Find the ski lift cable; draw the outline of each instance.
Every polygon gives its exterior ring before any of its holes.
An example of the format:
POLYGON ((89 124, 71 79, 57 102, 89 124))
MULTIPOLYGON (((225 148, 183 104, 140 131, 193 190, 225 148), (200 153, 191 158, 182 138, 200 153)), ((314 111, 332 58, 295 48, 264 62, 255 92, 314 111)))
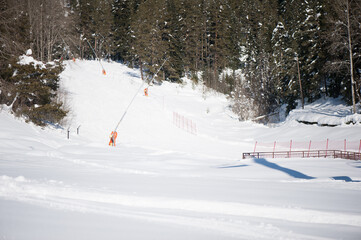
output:
POLYGON ((101 66, 104 74, 105 70, 101 62, 100 58, 98 58, 98 57, 94 49, 89 42, 87 38, 85 38, 85 39, 92 50, 96 58, 99 59, 99 63, 100 63, 101 66))
MULTIPOLYGON (((136 92, 131 101, 124 112, 121 118, 117 124, 113 132, 117 132, 116 131, 121 122, 124 118, 127 113, 128 110, 132 104, 136 97, 138 93, 143 87, 146 82, 147 81, 143 81, 143 82, 136 92)), ((156 73, 154 74, 152 78, 147 84, 149 87, 149 85, 154 79, 154 78, 163 66, 168 59, 167 57, 162 64, 158 69, 156 73)), ((113 139, 113 136, 112 137, 113 139)))
POLYGON ((63 37, 61 37, 62 40, 65 45, 69 48, 68 53, 69 51, 72 56, 74 60, 75 59, 75 55, 73 53, 70 49, 69 44, 68 46, 67 41, 66 43, 63 37))

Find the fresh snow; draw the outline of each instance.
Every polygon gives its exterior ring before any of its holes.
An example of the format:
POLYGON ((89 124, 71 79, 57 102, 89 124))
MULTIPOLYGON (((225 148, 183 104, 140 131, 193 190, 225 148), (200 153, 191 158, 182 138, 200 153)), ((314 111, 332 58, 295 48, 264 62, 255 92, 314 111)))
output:
POLYGON ((28 56, 31 56, 32 55, 32 51, 33 50, 29 49, 26 51, 26 55, 28 56))
POLYGON ((256 239, 361 239, 361 162, 339 159, 320 158, 300 159, 242 159, 242 152, 251 152, 256 142, 327 140, 325 139, 360 141, 361 124, 349 125, 343 124, 347 109, 339 100, 321 101, 293 111, 285 121, 271 127, 249 122, 239 122, 229 109, 229 102, 226 97, 187 81, 182 85, 167 83, 149 86, 149 97, 145 97, 141 88, 118 128, 117 147, 108 147, 109 133, 113 131, 136 92, 142 84, 139 71, 114 62, 102 62, 107 74, 103 75, 98 61, 66 61, 66 67, 61 76, 61 88, 67 105, 71 110, 63 129, 48 127, 43 129, 15 118, 3 107, 0 118, 0 239, 67 239, 256 239), (327 123, 342 123, 334 128, 302 124, 296 121, 303 118, 319 122, 321 114, 327 123), (196 125, 196 133, 187 131, 186 125, 175 125, 174 112, 196 125), (70 132, 70 139, 66 139, 68 128, 70 132))
POLYGON ((45 68, 45 64, 43 62, 35 60, 31 55, 31 54, 27 55, 29 54, 27 53, 32 53, 30 52, 28 50, 26 55, 21 55, 19 58, 18 64, 23 65, 27 65, 31 64, 35 67, 34 68, 38 66, 38 67, 42 69, 45 68))
POLYGON ((289 116, 289 120, 295 120, 301 122, 311 123, 313 124, 335 126, 339 125, 352 124, 361 124, 361 114, 352 114, 352 107, 346 107, 344 103, 341 99, 321 99, 311 104, 306 105, 304 109, 297 109, 291 112, 289 116))

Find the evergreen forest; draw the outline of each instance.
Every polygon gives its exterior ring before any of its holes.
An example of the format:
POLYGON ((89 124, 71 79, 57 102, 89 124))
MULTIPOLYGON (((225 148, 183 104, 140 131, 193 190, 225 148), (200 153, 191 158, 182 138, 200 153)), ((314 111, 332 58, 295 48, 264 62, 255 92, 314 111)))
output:
MULTIPOLYGON (((267 116, 279 111, 280 106, 287 106, 287 111, 294 109, 297 105, 312 102, 323 97, 340 97, 353 106, 352 111, 357 113, 357 106, 361 100, 361 0, 356 0, 0 0, 0 104, 13 102, 5 97, 5 85, 9 90, 16 82, 13 75, 7 70, 16 57, 31 49, 35 59, 45 62, 74 58, 119 61, 131 67, 138 68, 148 76, 152 76, 166 60, 156 77, 157 81, 182 82, 182 77, 188 77, 196 83, 201 82, 208 87, 228 95, 234 102, 233 109, 239 116, 241 120, 253 119, 260 116, 267 116)), ((12 88, 14 97, 19 88, 12 88)), ((67 114, 63 110, 59 116, 67 114)))

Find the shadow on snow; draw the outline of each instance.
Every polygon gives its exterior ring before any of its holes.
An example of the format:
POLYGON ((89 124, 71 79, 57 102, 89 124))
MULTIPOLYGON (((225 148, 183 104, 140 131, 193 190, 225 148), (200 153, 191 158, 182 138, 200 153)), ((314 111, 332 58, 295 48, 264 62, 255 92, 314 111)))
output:
POLYGON ((356 180, 352 180, 350 177, 346 176, 334 176, 336 177, 331 177, 331 179, 336 180, 338 180, 348 182, 361 182, 361 181, 356 180))
POLYGON ((136 78, 140 78, 140 75, 136 73, 132 72, 127 72, 125 73, 132 77, 136 78))
POLYGON ((217 168, 234 168, 245 167, 249 165, 243 164, 241 165, 237 165, 225 166, 221 166, 217 168))
POLYGON ((261 159, 254 159, 254 162, 261 165, 283 172, 295 178, 311 180, 309 179, 316 179, 313 177, 309 176, 302 173, 288 168, 282 167, 274 163, 270 162, 265 159, 259 158, 261 159))

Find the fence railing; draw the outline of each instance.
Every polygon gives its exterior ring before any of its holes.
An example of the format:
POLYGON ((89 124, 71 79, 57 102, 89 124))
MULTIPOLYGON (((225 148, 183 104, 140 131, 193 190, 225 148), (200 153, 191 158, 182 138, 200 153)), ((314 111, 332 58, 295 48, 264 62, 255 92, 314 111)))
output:
POLYGON ((242 156, 243 159, 250 158, 312 158, 319 157, 340 158, 352 160, 361 160, 361 153, 347 151, 333 150, 310 150, 308 151, 285 151, 265 152, 261 152, 243 153, 242 156))
POLYGON ((321 150, 319 149, 326 150, 332 150, 349 151, 361 153, 361 140, 357 140, 351 141, 346 139, 342 140, 331 140, 327 139, 323 141, 295 141, 291 140, 287 142, 276 141, 272 142, 264 142, 256 141, 254 147, 253 152, 259 152, 294 151, 306 151, 321 150))

